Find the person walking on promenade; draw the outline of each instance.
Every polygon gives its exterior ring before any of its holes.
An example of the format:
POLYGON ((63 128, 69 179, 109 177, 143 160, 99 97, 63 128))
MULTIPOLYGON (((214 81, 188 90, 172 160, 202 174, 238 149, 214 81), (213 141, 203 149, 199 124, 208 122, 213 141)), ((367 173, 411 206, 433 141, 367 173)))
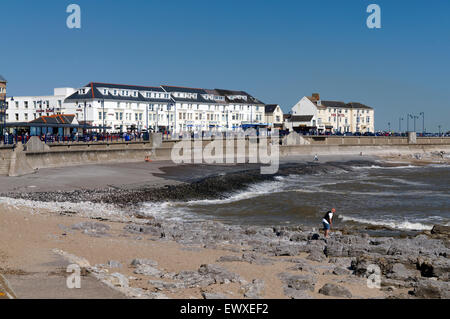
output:
POLYGON ((336 211, 335 207, 330 210, 332 211, 328 211, 323 218, 322 223, 323 223, 324 231, 325 238, 328 238, 329 232, 333 224, 333 217, 336 211))

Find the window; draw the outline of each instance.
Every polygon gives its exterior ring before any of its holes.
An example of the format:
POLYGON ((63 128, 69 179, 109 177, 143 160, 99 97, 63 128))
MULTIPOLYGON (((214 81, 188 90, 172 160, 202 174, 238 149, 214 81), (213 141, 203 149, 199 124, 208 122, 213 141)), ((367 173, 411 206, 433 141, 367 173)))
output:
POLYGON ((102 112, 99 112, 99 118, 101 121, 102 117, 102 112))
POLYGON ((19 121, 19 114, 17 113, 16 112, 15 117, 16 121, 19 121))
POLYGON ((28 114, 26 113, 23 115, 25 116, 25 120, 28 121, 28 114))

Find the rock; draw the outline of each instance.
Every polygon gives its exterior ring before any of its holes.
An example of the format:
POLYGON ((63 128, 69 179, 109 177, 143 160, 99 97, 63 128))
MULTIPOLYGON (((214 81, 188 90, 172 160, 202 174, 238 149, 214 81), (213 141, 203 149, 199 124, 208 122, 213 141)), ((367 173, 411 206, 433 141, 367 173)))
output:
POLYGON ((292 299, 312 299, 312 297, 304 290, 299 290, 287 287, 285 287, 283 291, 286 296, 292 299))
POLYGON ((430 259, 418 258, 416 264, 418 269, 423 277, 437 277, 442 280, 448 280, 450 271, 450 259, 446 258, 441 257, 441 258, 430 259))
POLYGON ((136 269, 134 271, 135 274, 139 274, 147 276, 155 277, 159 277, 163 274, 159 270, 153 267, 148 265, 142 264, 143 265, 138 265, 136 269))
POLYGON ((384 277, 381 281, 381 286, 385 287, 386 286, 398 288, 412 288, 417 286, 417 282, 413 280, 405 281, 407 280, 400 280, 385 278, 384 277))
POLYGON ((320 234, 316 233, 315 233, 308 235, 307 239, 310 240, 319 240, 320 238, 320 234))
POLYGON ((417 277, 421 274, 416 270, 407 269, 403 264, 399 263, 395 263, 392 267, 391 272, 386 276, 389 278, 397 280, 412 280, 417 277))
POLYGON ((341 267, 338 266, 333 269, 332 274, 339 276, 344 275, 348 275, 352 272, 350 270, 342 267, 341 267))
POLYGON ((183 281, 186 287, 188 288, 205 287, 211 285, 215 283, 215 281, 213 278, 199 274, 198 272, 188 271, 182 271, 174 277, 174 279, 183 281))
POLYGON ((119 287, 126 288, 129 286, 129 282, 127 278, 123 275, 119 273, 114 273, 109 276, 109 281, 115 286, 119 287))
POLYGON ((71 229, 75 230, 79 230, 83 233, 88 235, 97 237, 100 236, 106 236, 108 231, 110 230, 110 226, 106 224, 95 222, 80 222, 82 223, 75 224, 71 226, 71 229))
POLYGON ((326 257, 322 251, 317 250, 313 250, 306 258, 306 259, 318 262, 321 262, 325 260, 326 258, 326 257))
POLYGON ((293 259, 289 260, 289 261, 295 264, 294 266, 289 268, 289 270, 311 272, 316 273, 315 269, 304 259, 299 258, 297 259, 293 259))
POLYGON ((329 263, 335 264, 337 266, 348 269, 352 266, 351 265, 353 259, 349 257, 333 257, 329 259, 329 263))
POLYGON ((319 293, 324 295, 336 297, 340 297, 351 298, 352 296, 351 292, 346 288, 345 287, 329 283, 326 283, 319 291, 319 293))
POLYGON ((450 299, 450 287, 449 283, 436 281, 437 280, 433 280, 427 279, 429 280, 421 280, 418 284, 416 288, 411 292, 415 297, 427 299, 450 299))
POLYGON ((120 262, 112 260, 109 260, 107 263, 107 267, 112 268, 122 268, 122 264, 120 262))
POLYGON ((300 251, 298 247, 290 245, 278 245, 280 246, 276 246, 272 251, 274 256, 296 256, 298 255, 300 251))
POLYGON ((256 279, 251 282, 253 283, 248 284, 243 287, 244 292, 244 296, 245 298, 256 299, 262 298, 264 294, 265 285, 263 280, 257 279, 256 279))
POLYGON ((148 283, 154 287, 161 290, 168 290, 181 289, 186 288, 184 284, 182 283, 178 283, 170 282, 170 283, 162 281, 153 280, 149 280, 149 282, 148 283))
POLYGON ((201 265, 198 271, 200 275, 208 277, 212 279, 217 283, 224 284, 222 283, 237 282, 241 279, 240 278, 238 274, 233 273, 218 265, 210 264, 205 264, 201 265))
POLYGON ((146 265, 154 267, 155 267, 159 264, 157 262, 149 259, 133 259, 131 263, 131 266, 136 266, 134 267, 141 265, 146 265))
POLYGON ((304 242, 308 240, 309 235, 307 233, 301 232, 297 232, 293 234, 292 233, 289 237, 289 240, 295 242, 304 242))
POLYGON ((348 250, 346 249, 342 243, 333 240, 329 240, 326 245, 325 250, 324 252, 327 257, 348 257, 348 250))
POLYGON ((161 238, 165 237, 165 233, 164 232, 159 224, 155 225, 145 225, 133 224, 129 224, 124 227, 124 231, 135 234, 141 234, 155 236, 161 238))
POLYGON ((219 262, 239 262, 243 261, 242 257, 238 256, 222 256, 216 261, 219 262))
POLYGON ((315 283, 316 285, 317 280, 314 276, 310 275, 294 275, 286 273, 281 273, 279 276, 280 278, 283 282, 288 288, 292 288, 298 290, 307 290, 314 291, 315 283))
POLYGON ((264 265, 270 265, 274 263, 272 259, 250 252, 251 253, 244 253, 241 258, 242 260, 247 262, 251 264, 264 265))
POLYGON ((441 235, 450 236, 450 226, 438 225, 434 225, 431 231, 431 234, 437 235, 441 235))
POLYGON ((389 260, 384 257, 380 257, 369 255, 363 255, 359 257, 352 261, 351 268, 354 272, 354 275, 367 277, 369 275, 367 272, 369 267, 378 266, 381 272, 380 275, 385 275, 390 272, 392 268, 392 264, 389 260))
POLYGON ((203 292, 202 295, 204 299, 210 299, 214 300, 225 299, 229 299, 228 297, 223 294, 217 293, 211 293, 203 292))

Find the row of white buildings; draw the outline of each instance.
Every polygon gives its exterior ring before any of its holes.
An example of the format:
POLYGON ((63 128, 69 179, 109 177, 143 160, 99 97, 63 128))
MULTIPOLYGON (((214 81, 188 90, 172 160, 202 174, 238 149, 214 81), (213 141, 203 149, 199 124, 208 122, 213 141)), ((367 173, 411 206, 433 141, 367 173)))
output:
POLYGON ((251 127, 275 127, 299 131, 326 131, 357 132, 374 131, 374 118, 373 109, 358 103, 349 103, 321 101, 318 94, 301 99, 292 109, 291 114, 284 115, 280 105, 268 105, 244 91, 192 88, 162 85, 158 87, 123 85, 92 82, 78 89, 68 88, 57 88, 51 96, 26 96, 8 98, 7 123, 26 123, 42 117, 60 114, 74 114, 78 123, 87 123, 91 126, 106 127, 111 132, 138 130, 181 132, 224 131, 235 131, 251 127))

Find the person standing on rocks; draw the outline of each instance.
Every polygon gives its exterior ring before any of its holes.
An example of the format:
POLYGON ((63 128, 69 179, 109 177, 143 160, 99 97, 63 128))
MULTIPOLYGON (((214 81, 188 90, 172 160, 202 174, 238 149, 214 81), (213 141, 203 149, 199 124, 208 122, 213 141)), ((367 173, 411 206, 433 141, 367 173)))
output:
POLYGON ((323 218, 322 223, 323 221, 325 239, 326 238, 328 238, 329 232, 332 226, 332 222, 334 214, 335 214, 336 210, 335 208, 332 208, 331 211, 328 211, 323 218))

